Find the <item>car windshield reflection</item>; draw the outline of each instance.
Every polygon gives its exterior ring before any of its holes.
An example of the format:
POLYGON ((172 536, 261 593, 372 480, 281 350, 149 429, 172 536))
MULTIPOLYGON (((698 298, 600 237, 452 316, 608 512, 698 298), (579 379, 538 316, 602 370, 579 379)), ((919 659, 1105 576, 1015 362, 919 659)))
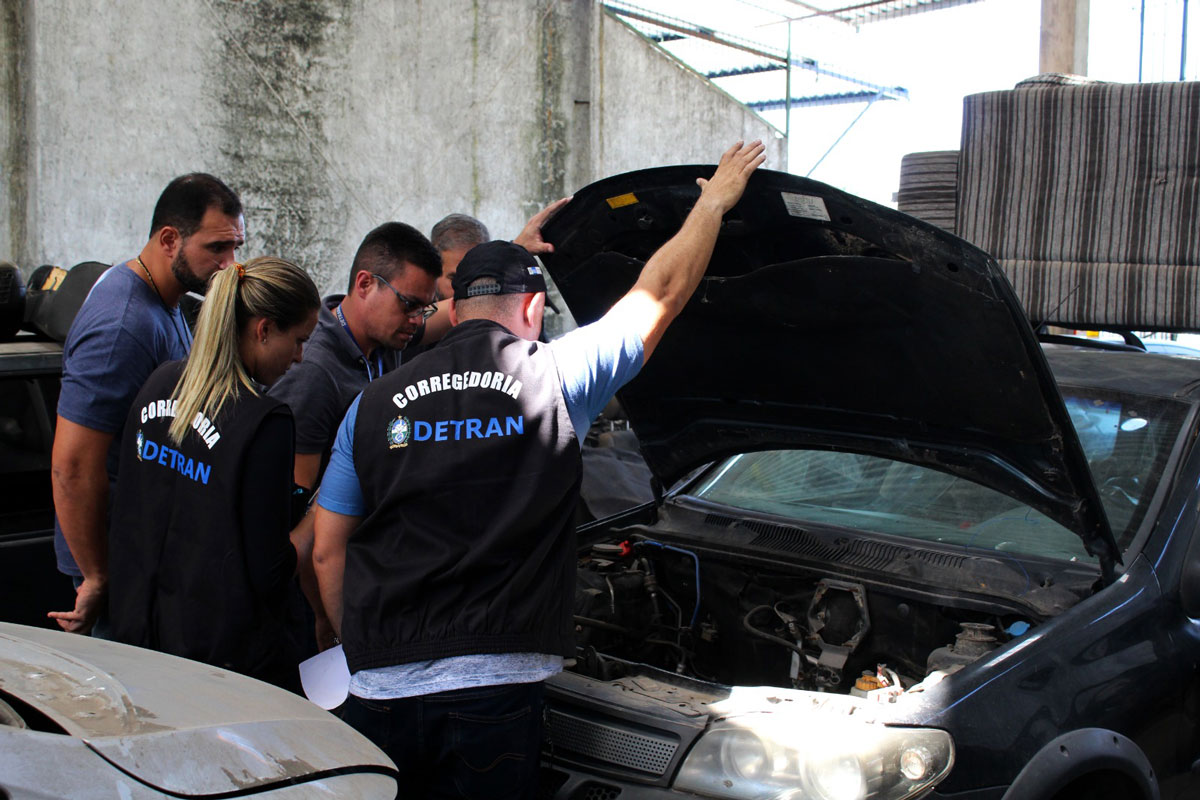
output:
MULTIPOLYGON (((1038 511, 999 492, 937 470, 876 456, 831 451, 789 450, 744 454, 728 459, 711 472, 690 495, 738 509, 780 516, 816 525, 830 525, 947 544, 1079 562, 1095 562, 1078 536, 1038 511)), ((1092 389, 1065 389, 1064 400, 1080 439, 1118 543, 1124 551, 1132 541, 1158 487, 1164 466, 1180 431, 1185 405, 1153 397, 1100 392, 1092 389)))

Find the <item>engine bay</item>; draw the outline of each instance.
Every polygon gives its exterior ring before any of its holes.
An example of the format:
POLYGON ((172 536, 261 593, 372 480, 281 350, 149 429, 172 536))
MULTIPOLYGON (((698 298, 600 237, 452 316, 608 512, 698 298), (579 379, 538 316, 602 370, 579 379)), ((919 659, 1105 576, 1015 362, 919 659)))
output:
POLYGON ((579 558, 574 614, 577 636, 576 672, 600 680, 617 680, 639 664, 691 679, 725 685, 761 685, 887 699, 914 688, 930 677, 940 680, 1028 630, 1035 620, 998 606, 992 612, 906 596, 901 592, 797 569, 781 561, 775 569, 732 554, 703 553, 639 535, 594 545, 579 558))

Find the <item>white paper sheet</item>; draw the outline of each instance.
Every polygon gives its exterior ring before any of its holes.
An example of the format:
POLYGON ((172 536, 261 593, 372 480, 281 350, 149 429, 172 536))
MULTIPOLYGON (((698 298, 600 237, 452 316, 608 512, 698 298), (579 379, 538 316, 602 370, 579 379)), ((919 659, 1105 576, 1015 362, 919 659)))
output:
POLYGON ((340 644, 300 663, 299 667, 302 687, 308 699, 322 708, 330 710, 342 704, 347 698, 350 675, 342 646, 340 644))

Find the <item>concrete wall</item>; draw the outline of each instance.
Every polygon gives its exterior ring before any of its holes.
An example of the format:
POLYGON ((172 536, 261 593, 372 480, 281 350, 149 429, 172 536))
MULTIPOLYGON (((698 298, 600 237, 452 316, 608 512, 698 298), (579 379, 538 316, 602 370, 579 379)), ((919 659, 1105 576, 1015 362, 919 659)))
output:
POLYGON ((29 39, 26 24, 30 13, 23 0, 0 3, 0 261, 15 257, 27 239, 26 218, 29 148, 26 133, 32 126, 26 115, 27 68, 29 39))
POLYGON ((367 230, 388 219, 404 220, 426 232, 446 212, 466 212, 483 219, 497 237, 513 237, 530 214, 550 201, 605 175, 660 164, 711 162, 736 138, 767 139, 771 166, 785 168, 783 142, 768 124, 587 0, 463 0, 390 3, 371 0, 123 0, 114 4, 64 0, 9 0, 0 15, 0 253, 24 267, 128 258, 143 244, 156 195, 173 176, 193 169, 214 172, 239 192, 247 209, 247 256, 271 253, 294 259, 311 271, 325 290, 341 289, 353 251, 367 230))
POLYGON ((783 139, 755 113, 645 39, 616 17, 601 13, 595 43, 596 98, 593 179, 652 166, 715 163, 722 151, 738 139, 762 139, 767 145, 767 167, 786 172, 786 149, 783 139))

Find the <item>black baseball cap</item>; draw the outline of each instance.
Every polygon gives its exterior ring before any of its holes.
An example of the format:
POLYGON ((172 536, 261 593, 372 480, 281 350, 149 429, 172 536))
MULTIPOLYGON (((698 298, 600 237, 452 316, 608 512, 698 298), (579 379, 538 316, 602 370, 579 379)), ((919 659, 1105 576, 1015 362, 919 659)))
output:
POLYGON ((522 247, 511 242, 498 240, 477 245, 469 250, 459 264, 452 280, 454 299, 459 301, 477 296, 503 294, 546 292, 547 288, 541 267, 533 256, 522 247), (494 279, 495 283, 477 286, 470 285, 484 278, 494 279))

